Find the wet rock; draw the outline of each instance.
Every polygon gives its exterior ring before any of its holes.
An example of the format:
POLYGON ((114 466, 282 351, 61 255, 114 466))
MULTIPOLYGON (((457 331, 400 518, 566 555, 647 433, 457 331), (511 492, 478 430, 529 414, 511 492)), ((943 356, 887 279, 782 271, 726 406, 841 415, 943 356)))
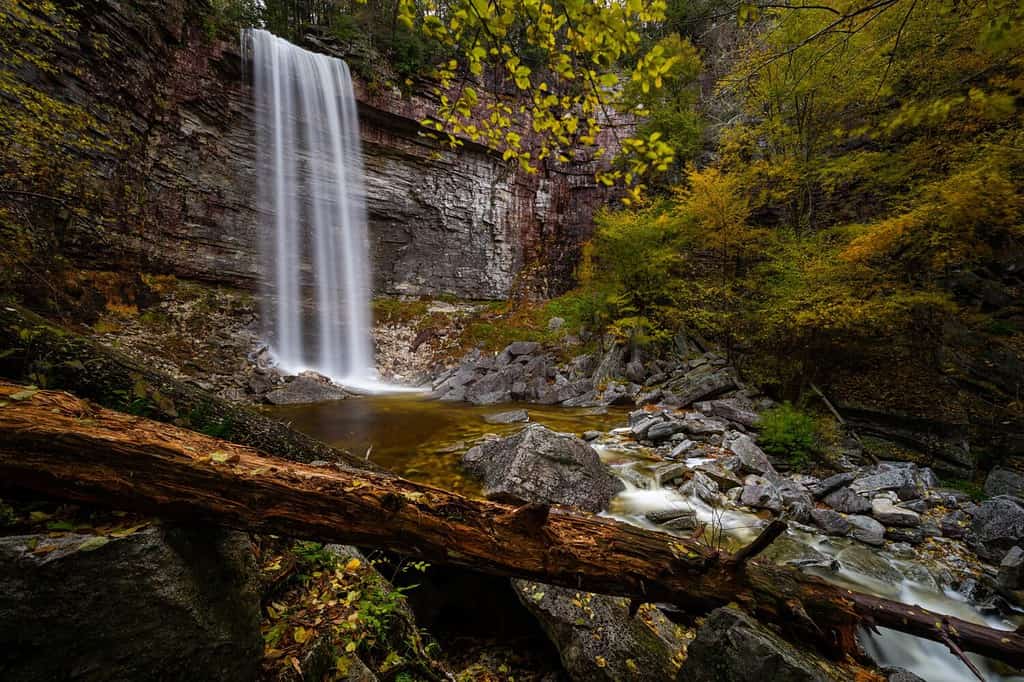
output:
POLYGON ((647 430, 646 439, 656 443, 661 442, 670 438, 674 435, 683 431, 684 427, 683 422, 675 420, 669 420, 654 424, 647 430))
POLYGON ((692 441, 684 438, 684 439, 675 445, 670 453, 669 457, 673 459, 679 458, 685 455, 686 453, 694 448, 696 444, 692 441))
POLYGON ((762 475, 768 472, 776 473, 768 457, 754 442, 748 435, 740 435, 729 444, 729 449, 739 458, 739 465, 738 472, 742 474, 753 474, 762 475))
POLYGON ((851 525, 842 514, 832 510, 820 509, 811 509, 810 516, 814 523, 827 535, 840 536, 845 536, 851 530, 851 525))
POLYGON ((529 415, 526 409, 519 409, 508 411, 484 416, 484 421, 489 424, 497 425, 510 424, 529 421, 529 415))
POLYGON ((815 499, 819 499, 838 489, 849 485, 855 478, 854 474, 850 472, 842 472, 837 474, 830 476, 808 487, 808 491, 815 499))
POLYGON ((751 475, 747 477, 740 498, 740 503, 748 507, 764 509, 777 513, 781 511, 783 505, 781 496, 777 488, 766 478, 751 475))
POLYGON ((696 520, 696 514, 694 509, 689 505, 676 505, 645 513, 645 518, 652 523, 657 524, 664 524, 678 518, 689 516, 696 520))
POLYGON ((761 558, 776 564, 783 564, 800 568, 820 568, 832 570, 839 567, 831 558, 808 545, 787 535, 783 535, 777 539, 761 554, 761 558))
POLYGON ((812 498, 802 486, 788 479, 774 476, 770 472, 765 476, 773 482, 779 492, 786 515, 790 519, 803 523, 807 522, 810 518, 810 513, 814 506, 812 498))
POLYGON ((603 435, 601 431, 591 430, 583 432, 582 436, 583 440, 590 442, 598 439, 603 435))
POLYGON ((264 397, 267 402, 277 405, 306 404, 324 402, 349 398, 350 394, 341 387, 334 384, 327 378, 314 372, 303 372, 278 388, 267 392, 264 397))
POLYGON ((985 480, 984 489, 985 494, 991 497, 1002 495, 1011 495, 1020 497, 1024 497, 1024 475, 1016 471, 998 466, 995 466, 985 480))
POLYGON ((884 583, 893 584, 898 584, 903 578, 899 571, 885 559, 873 550, 857 545, 852 545, 843 549, 835 557, 843 567, 858 574, 864 575, 884 583))
POLYGON ((716 505, 720 502, 719 497, 719 489, 717 483, 705 474, 699 471, 695 471, 691 479, 680 487, 680 493, 686 496, 694 496, 710 505, 716 505))
POLYGON ((823 502, 837 511, 847 514, 861 514, 870 513, 872 509, 871 502, 856 493, 850 487, 842 487, 825 496, 823 502))
POLYGON ((64 679, 254 680, 258 675, 263 648, 260 626, 258 572, 247 535, 215 529, 197 530, 153 525, 121 538, 74 534, 55 537, 33 535, 0 537, 0 674, 1 678, 23 682, 64 679), (39 547, 54 547, 49 552, 38 552, 39 547))
POLYGON ((973 517, 970 542, 976 553, 990 561, 999 561, 1010 548, 1021 543, 1024 538, 1024 499, 1004 495, 992 498, 981 503, 973 517))
POLYGON ((880 546, 884 544, 885 528, 882 524, 869 517, 860 515, 850 515, 845 518, 851 526, 849 536, 862 542, 875 546, 880 546))
POLYGON ((997 580, 998 584, 1002 589, 1011 591, 1024 589, 1024 550, 1019 546, 1013 546, 1006 554, 1001 561, 999 567, 997 580))
POLYGON ((915 527, 920 525, 921 521, 919 514, 911 510, 899 507, 893 504, 890 500, 883 498, 875 498, 871 503, 871 512, 873 517, 884 525, 902 527, 915 527))
POLYGON ((720 490, 725 491, 735 488, 741 487, 743 484, 742 480, 731 471, 720 464, 713 462, 708 462, 696 466, 694 470, 704 473, 718 485, 720 490))
POLYGON ((629 617, 629 599, 587 593, 565 588, 513 579, 512 583, 521 602, 539 621, 549 638, 556 643, 564 669, 573 680, 619 682, 625 680, 656 682, 674 678, 685 642, 679 629, 654 607, 645 605, 635 616, 629 617))
POLYGON ((675 679, 679 682, 749 682, 756 679, 765 682, 838 682, 850 679, 849 674, 803 648, 798 649, 764 626, 737 609, 726 607, 712 611, 688 648, 687 658, 675 679))
POLYGON ((689 468, 683 463, 669 463, 660 465, 654 469, 653 473, 656 487, 660 487, 672 484, 678 484, 689 474, 689 468))
POLYGON ((571 435, 556 433, 539 424, 531 424, 517 434, 503 439, 483 443, 469 450, 463 458, 463 465, 472 474, 483 480, 485 496, 494 499, 522 500, 560 504, 577 507, 586 511, 597 512, 605 508, 613 495, 624 487, 602 464, 596 452, 582 440, 571 435))
POLYGON ((649 430, 656 425, 660 424, 664 421, 664 417, 659 414, 654 416, 649 416, 639 421, 631 426, 631 434, 638 440, 646 440, 649 430))

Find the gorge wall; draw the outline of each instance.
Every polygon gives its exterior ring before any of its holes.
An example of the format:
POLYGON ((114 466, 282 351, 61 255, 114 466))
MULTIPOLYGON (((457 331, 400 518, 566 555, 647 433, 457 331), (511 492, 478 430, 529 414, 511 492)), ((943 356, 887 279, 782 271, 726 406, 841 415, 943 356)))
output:
MULTIPOLYGON (((93 0, 76 9, 82 26, 74 43, 64 46, 60 72, 38 77, 40 87, 93 111, 109 111, 112 128, 127 141, 123 153, 96 160, 104 175, 101 210, 75 218, 62 233, 62 250, 85 267, 141 270, 250 288, 258 286, 258 225, 252 97, 240 44, 209 39, 202 30, 204 3, 194 0, 126 4, 93 0)), ((503 298, 520 286, 541 293, 559 292, 569 284, 582 241, 588 236, 593 210, 607 199, 589 172, 529 176, 483 147, 469 144, 453 153, 418 135, 418 122, 433 109, 429 97, 363 85, 358 89, 375 287, 380 294, 449 294, 470 298, 503 298)))

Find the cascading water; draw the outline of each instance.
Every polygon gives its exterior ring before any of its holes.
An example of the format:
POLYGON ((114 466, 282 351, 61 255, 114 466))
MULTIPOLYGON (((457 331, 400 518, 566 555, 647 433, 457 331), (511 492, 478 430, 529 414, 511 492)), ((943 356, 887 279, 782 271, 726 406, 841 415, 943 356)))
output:
POLYGON ((262 243, 266 282, 264 318, 272 352, 282 368, 295 373, 309 368, 347 385, 357 386, 376 383, 370 328, 368 246, 358 119, 350 72, 345 61, 305 50, 264 30, 252 29, 243 36, 251 45, 258 145, 257 171, 263 220, 262 243))

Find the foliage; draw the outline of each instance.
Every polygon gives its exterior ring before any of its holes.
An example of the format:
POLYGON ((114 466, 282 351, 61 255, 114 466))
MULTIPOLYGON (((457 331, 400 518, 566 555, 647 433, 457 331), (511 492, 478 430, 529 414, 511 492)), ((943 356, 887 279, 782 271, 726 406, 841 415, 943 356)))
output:
POLYGON ((764 412, 761 416, 758 426, 759 430, 758 444, 767 453, 777 457, 785 457, 794 466, 805 466, 821 450, 820 437, 816 421, 813 417, 799 410, 787 402, 764 412))

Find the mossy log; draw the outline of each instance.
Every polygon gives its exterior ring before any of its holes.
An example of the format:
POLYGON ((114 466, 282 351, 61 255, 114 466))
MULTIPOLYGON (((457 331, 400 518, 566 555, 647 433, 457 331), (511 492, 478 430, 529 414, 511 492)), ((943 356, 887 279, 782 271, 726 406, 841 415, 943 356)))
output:
POLYGON ((480 571, 631 598, 635 601, 672 603, 692 612, 703 612, 735 601, 762 620, 776 623, 838 655, 857 654, 855 628, 881 626, 909 633, 1024 667, 1024 634, 985 627, 908 605, 840 588, 791 568, 772 565, 755 557, 785 526, 774 522, 749 551, 723 555, 699 540, 676 537, 561 508, 551 508, 545 513, 521 513, 522 508, 470 498, 382 473, 327 466, 312 466, 269 458, 259 451, 147 419, 107 410, 59 391, 27 391, 16 385, 0 384, 0 482, 58 498, 261 532, 387 549, 434 562, 454 564, 480 571))
POLYGON ((361 468, 373 466, 299 432, 251 407, 222 399, 193 385, 177 380, 160 371, 143 365, 106 346, 50 322, 14 304, 0 304, 0 377, 45 387, 59 388, 117 410, 134 413, 219 437, 232 442, 253 447, 276 457, 301 462, 320 460, 361 468))

